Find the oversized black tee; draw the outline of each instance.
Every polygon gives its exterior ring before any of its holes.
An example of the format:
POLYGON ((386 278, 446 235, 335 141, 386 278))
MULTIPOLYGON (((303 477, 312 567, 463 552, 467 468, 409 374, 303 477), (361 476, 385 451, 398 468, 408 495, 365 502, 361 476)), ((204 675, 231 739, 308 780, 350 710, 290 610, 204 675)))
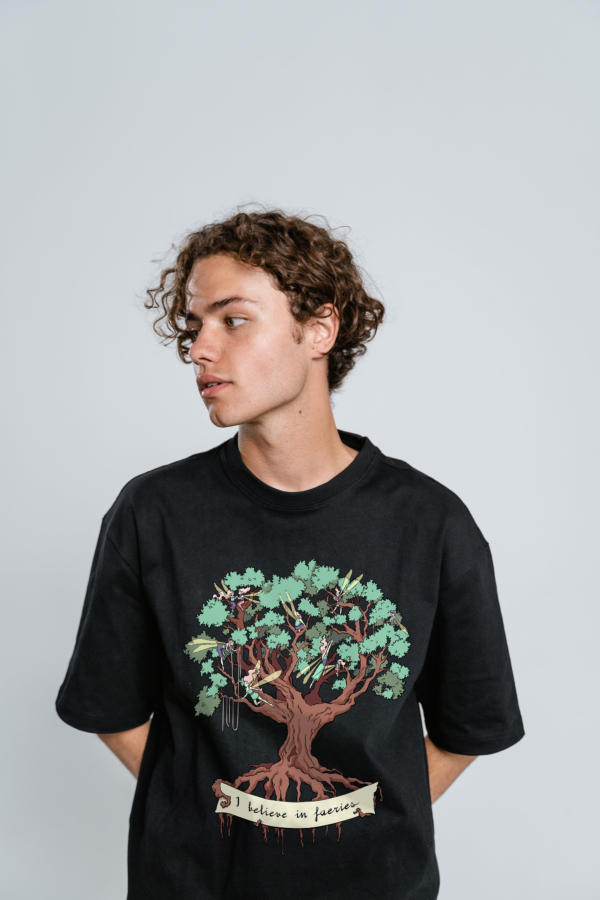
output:
POLYGON ((349 466, 330 481, 306 492, 282 492, 261 482, 244 466, 235 436, 218 447, 136 477, 125 486, 102 522, 74 652, 56 703, 62 720, 88 733, 111 733, 132 729, 152 719, 130 818, 128 900, 346 900, 371 896, 395 900, 434 900, 439 887, 420 703, 431 740, 444 750, 467 755, 493 754, 519 741, 523 731, 499 604, 489 546, 464 504, 450 491, 406 463, 387 457, 366 438, 340 431, 343 442, 360 451, 349 466))

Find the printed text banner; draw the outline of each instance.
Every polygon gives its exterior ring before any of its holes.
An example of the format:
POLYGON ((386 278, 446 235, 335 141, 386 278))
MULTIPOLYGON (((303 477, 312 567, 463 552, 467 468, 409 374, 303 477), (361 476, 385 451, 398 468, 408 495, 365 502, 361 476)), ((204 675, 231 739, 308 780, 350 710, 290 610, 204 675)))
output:
POLYGON ((248 794, 221 782, 221 791, 231 797, 231 802, 228 806, 222 807, 223 800, 219 799, 215 812, 234 815, 252 822, 286 828, 310 828, 333 824, 358 817, 358 809, 364 814, 375 814, 374 794, 379 783, 374 783, 347 794, 321 801, 291 802, 268 800, 248 794))

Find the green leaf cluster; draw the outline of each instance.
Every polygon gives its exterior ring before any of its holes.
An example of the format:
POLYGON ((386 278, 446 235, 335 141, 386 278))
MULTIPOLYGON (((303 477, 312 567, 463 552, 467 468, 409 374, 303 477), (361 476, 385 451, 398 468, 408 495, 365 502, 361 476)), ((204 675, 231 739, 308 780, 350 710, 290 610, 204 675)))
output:
POLYGON ((317 617, 321 615, 321 611, 319 607, 311 602, 308 598, 304 597, 297 606, 297 609, 302 612, 309 616, 317 617))
POLYGON ((291 641, 291 635, 289 631, 283 631, 279 634, 269 634, 266 639, 266 644, 269 649, 274 650, 274 649, 287 647, 291 641))
MULTIPOLYGON (((213 640, 215 628, 220 640, 232 639, 237 646, 244 646, 260 637, 264 650, 287 653, 296 633, 288 623, 287 612, 283 605, 289 596, 308 627, 300 636, 296 673, 314 662, 321 652, 321 640, 324 635, 335 640, 329 657, 343 659, 351 674, 355 674, 362 655, 368 657, 367 672, 373 672, 377 656, 383 651, 386 659, 382 660, 380 673, 372 687, 373 691, 384 699, 396 699, 402 692, 410 670, 400 662, 410 647, 407 634, 398 627, 399 615, 392 601, 385 598, 375 582, 359 582, 344 594, 344 601, 352 604, 335 610, 335 599, 330 595, 325 599, 325 591, 331 592, 354 579, 340 576, 340 569, 317 565, 315 560, 299 562, 288 576, 273 575, 268 583, 260 570, 249 567, 242 573, 230 571, 222 581, 234 593, 246 586, 258 591, 259 604, 254 603, 246 610, 244 627, 236 628, 228 603, 214 596, 207 600, 198 618, 200 624, 212 630, 213 634, 204 631, 199 637, 213 640), (344 625, 360 622, 366 610, 367 614, 366 632, 360 644, 350 635, 340 638, 344 625)), ((219 703, 219 690, 228 682, 217 670, 219 665, 217 649, 208 649, 196 654, 191 642, 184 648, 188 656, 201 665, 202 675, 210 679, 210 683, 198 697, 197 712, 211 716, 219 703)), ((335 691, 342 690, 347 682, 347 674, 343 673, 330 685, 335 691)))
POLYGON ((225 576, 224 582, 232 591, 236 591, 242 587, 261 587, 264 583, 264 576, 262 572, 249 567, 245 571, 242 576, 236 572, 232 572, 225 576))
POLYGON ((199 692, 198 701, 195 707, 195 711, 196 715, 201 715, 212 716, 215 711, 219 706, 221 702, 221 698, 219 697, 208 696, 209 688, 205 687, 199 692))
POLYGON ((291 575, 282 579, 278 576, 274 576, 271 582, 265 584, 262 588, 259 597, 264 606, 271 610, 281 608, 282 598, 286 599, 286 591, 288 592, 292 600, 296 600, 303 592, 303 584, 291 575))
POLYGON ((404 682, 390 667, 390 671, 379 674, 372 688, 375 693, 386 699, 397 699, 403 693, 404 687, 404 682))
POLYGON ((332 567, 322 566, 317 566, 312 575, 312 583, 317 592, 325 588, 334 588, 339 579, 339 570, 332 567))
POLYGON ((185 647, 184 651, 194 662, 201 663, 210 652, 210 647, 197 653, 197 644, 192 643, 195 640, 203 639, 210 640, 214 640, 213 636, 204 631, 200 635, 196 635, 185 647))
POLYGON ((212 697, 217 696, 219 687, 224 687, 227 683, 227 678, 218 672, 214 672, 210 674, 211 686, 207 691, 207 696, 212 697))
POLYGON ((222 626, 226 621, 230 611, 228 605, 220 599, 210 598, 205 605, 200 615, 197 616, 198 621, 201 625, 212 626, 222 626))

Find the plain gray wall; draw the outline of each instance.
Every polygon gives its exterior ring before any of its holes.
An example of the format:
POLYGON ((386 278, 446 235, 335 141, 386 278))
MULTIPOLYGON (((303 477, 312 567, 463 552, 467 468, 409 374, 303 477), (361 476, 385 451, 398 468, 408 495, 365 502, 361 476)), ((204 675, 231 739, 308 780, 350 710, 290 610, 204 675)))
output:
POLYGON ((71 653, 100 520, 125 482, 143 471, 213 446, 231 434, 210 426, 189 369, 155 341, 139 298, 157 270, 152 261, 189 229, 249 200, 325 214, 334 225, 351 225, 350 243, 388 304, 389 319, 334 405, 339 426, 368 436, 389 455, 405 459, 456 491, 467 503, 492 547, 527 737, 512 750, 479 760, 434 808, 443 900, 597 899, 600 878, 591 861, 598 849, 597 743, 598 525, 598 381, 600 4, 586 0, 420 0, 269 2, 154 0, 4 1, 0 57, 3 75, 2 387, 5 393, 2 672, 2 852, 0 894, 4 900, 116 900, 125 896, 127 820, 135 783, 97 738, 66 727, 54 713, 54 701, 71 653))

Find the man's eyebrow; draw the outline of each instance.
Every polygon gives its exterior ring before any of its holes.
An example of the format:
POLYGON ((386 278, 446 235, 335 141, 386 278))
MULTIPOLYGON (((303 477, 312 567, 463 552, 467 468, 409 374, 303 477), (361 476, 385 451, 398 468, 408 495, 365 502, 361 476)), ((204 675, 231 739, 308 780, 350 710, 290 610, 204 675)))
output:
MULTIPOLYGON (((234 296, 211 302, 206 308, 206 312, 213 312, 222 309, 231 304, 238 302, 255 304, 258 302, 251 299, 238 296, 234 296)), ((188 312, 186 315, 186 321, 199 321, 199 317, 192 312, 188 312)))

